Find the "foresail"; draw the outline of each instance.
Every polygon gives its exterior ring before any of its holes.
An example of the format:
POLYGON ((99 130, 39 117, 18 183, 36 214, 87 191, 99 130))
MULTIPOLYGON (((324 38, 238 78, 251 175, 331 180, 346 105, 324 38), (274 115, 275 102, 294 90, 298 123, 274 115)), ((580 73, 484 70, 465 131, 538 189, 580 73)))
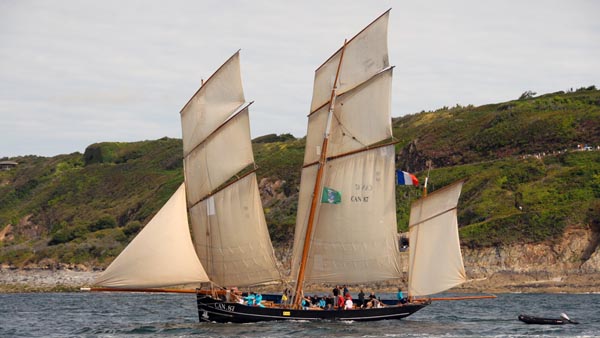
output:
POLYGON ((426 197, 414 202, 411 208, 409 227, 409 295, 414 296, 424 296, 441 292, 460 284, 467 280, 460 248, 457 217, 457 206, 463 182, 460 181, 431 193, 426 197))
POLYGON ((195 253, 188 226, 185 193, 185 186, 182 184, 175 193, 154 217, 134 239, 95 281, 94 285, 103 287, 126 288, 153 288, 196 283, 208 281, 208 277, 195 253))
POLYGON ((192 231, 197 252, 211 279, 215 283, 222 286, 244 286, 264 283, 280 279, 279 273, 276 268, 275 259, 264 216, 256 179, 256 175, 252 173, 198 204, 190 210, 192 222, 192 231))
MULTIPOLYGON (((339 94, 343 93, 366 81, 373 76, 389 66, 387 40, 387 31, 389 11, 387 11, 348 42, 345 49, 337 90, 339 94)), ((311 112, 313 112, 322 106, 326 104, 329 100, 341 54, 341 50, 339 50, 331 57, 316 71, 313 90, 313 96, 311 106, 311 112)))
POLYGON ((181 118, 183 139, 184 157, 201 143, 236 110, 245 102, 241 78, 239 52, 237 52, 210 77, 200 88, 184 107, 181 112, 181 118))
MULTIPOLYGON (((396 220, 394 174, 394 147, 389 145, 333 160, 327 163, 323 186, 333 189, 341 194, 341 202, 337 204, 320 204, 309 253, 305 280, 310 282, 327 283, 365 283, 399 278, 402 274, 398 258, 398 244, 396 240, 396 220)), ((302 197, 310 193, 316 171, 314 167, 303 170, 297 223, 296 242, 304 240, 301 234, 305 230, 310 200, 302 197)), ((294 275, 298 272, 300 244, 295 242, 294 263, 294 275)))

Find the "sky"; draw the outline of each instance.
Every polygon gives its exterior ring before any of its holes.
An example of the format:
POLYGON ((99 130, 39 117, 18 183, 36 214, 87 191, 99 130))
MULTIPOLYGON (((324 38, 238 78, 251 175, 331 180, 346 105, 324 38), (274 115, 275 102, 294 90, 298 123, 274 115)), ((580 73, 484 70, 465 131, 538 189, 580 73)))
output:
POLYGON ((250 108, 252 137, 275 133, 290 133, 297 137, 305 136, 315 70, 344 43, 386 10, 391 8, 388 38, 390 62, 394 66, 392 117, 457 105, 479 105, 516 99, 528 89, 540 94, 600 84, 600 0, 516 0, 494 1, 468 0, 438 1, 329 0, 277 1, 255 0, 240 1, 181 0, 159 1, 104 0, 100 1, 60 0, 51 1, 0 0, 0 158, 27 155, 52 156, 84 151, 89 144, 108 141, 130 142, 168 137, 181 138, 179 111, 199 87, 202 79, 206 79, 237 50, 241 50, 241 69, 246 101, 256 101, 250 108))

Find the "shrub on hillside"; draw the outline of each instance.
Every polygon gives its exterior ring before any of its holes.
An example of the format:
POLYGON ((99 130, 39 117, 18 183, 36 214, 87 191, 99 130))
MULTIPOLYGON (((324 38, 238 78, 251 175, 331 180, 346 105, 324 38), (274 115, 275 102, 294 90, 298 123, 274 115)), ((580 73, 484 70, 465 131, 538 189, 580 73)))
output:
POLYGON ((68 228, 65 227, 61 228, 54 232, 48 244, 50 246, 66 243, 71 241, 77 238, 82 237, 88 232, 86 228, 82 226, 77 226, 68 228))
POLYGON ((114 218, 110 216, 103 216, 103 217, 88 226, 89 231, 93 232, 104 229, 114 228, 118 225, 117 224, 114 218))

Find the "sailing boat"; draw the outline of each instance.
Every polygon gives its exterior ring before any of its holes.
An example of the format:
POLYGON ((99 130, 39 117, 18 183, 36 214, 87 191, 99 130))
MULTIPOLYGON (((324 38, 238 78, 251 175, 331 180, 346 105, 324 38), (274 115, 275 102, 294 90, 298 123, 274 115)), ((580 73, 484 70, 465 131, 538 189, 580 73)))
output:
MULTIPOLYGON (((257 184, 249 127, 249 104, 245 100, 241 81, 239 50, 219 68, 200 88, 181 111, 185 181, 157 214, 98 278, 94 283, 98 290, 154 291, 158 288, 204 283, 209 283, 221 286, 226 285, 248 286, 281 280, 263 212, 257 184)), ((159 291, 170 291, 173 289, 159 289, 159 291)))
POLYGON ((381 300, 385 306, 332 311, 301 307, 305 283, 357 284, 400 279, 402 275, 396 231, 394 175, 395 156, 390 114, 392 69, 389 65, 387 49, 388 10, 344 45, 316 71, 300 192, 294 243, 292 276, 296 277, 294 297, 292 304, 282 302, 282 295, 265 295, 266 306, 250 306, 226 297, 220 288, 227 286, 249 287, 281 280, 259 197, 249 131, 248 108, 242 91, 238 51, 206 81, 181 111, 185 182, 156 215, 96 281, 97 290, 173 291, 162 288, 186 284, 211 283, 208 289, 195 289, 200 321, 231 322, 249 322, 279 320, 346 320, 365 321, 403 318, 427 306, 431 300, 419 297, 443 291, 465 280, 458 238, 456 207, 463 182, 434 192, 412 205, 410 223, 409 303, 399 305, 397 300, 381 300))
MULTIPOLYGON (((260 307, 240 304, 209 295, 198 295, 197 299, 201 320, 221 322, 248 322, 278 320, 343 320, 366 321, 403 318, 427 306, 431 301, 415 298, 443 291, 466 280, 460 250, 456 217, 456 209, 462 182, 440 190, 415 203, 411 211, 411 234, 409 296, 413 301, 402 305, 396 300, 381 300, 386 306, 333 311, 302 307, 305 283, 358 284, 400 279, 402 275, 397 238, 394 177, 395 173, 395 155, 391 124, 391 84, 393 68, 389 66, 387 47, 387 30, 389 10, 345 44, 316 70, 299 196, 298 210, 293 249, 292 276, 296 278, 293 303, 260 307)), ((269 297, 274 302, 279 304, 280 298, 269 297)))

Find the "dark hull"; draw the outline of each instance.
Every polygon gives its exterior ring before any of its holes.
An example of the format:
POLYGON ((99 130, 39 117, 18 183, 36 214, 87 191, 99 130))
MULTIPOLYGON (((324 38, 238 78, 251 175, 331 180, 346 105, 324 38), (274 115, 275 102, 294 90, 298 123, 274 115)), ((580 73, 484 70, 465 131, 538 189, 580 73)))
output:
POLYGON ((271 308, 265 307, 248 306, 236 303, 230 303, 215 299, 209 296, 198 294, 197 301, 200 321, 227 323, 244 323, 266 321, 297 320, 337 320, 360 321, 373 321, 391 319, 400 319, 406 317, 430 304, 429 302, 417 303, 419 304, 390 305, 380 308, 345 310, 298 310, 281 308, 275 307, 271 308))
POLYGON ((578 322, 561 318, 546 318, 524 315, 519 315, 518 318, 519 320, 528 324, 554 325, 573 324, 578 324, 578 322))

